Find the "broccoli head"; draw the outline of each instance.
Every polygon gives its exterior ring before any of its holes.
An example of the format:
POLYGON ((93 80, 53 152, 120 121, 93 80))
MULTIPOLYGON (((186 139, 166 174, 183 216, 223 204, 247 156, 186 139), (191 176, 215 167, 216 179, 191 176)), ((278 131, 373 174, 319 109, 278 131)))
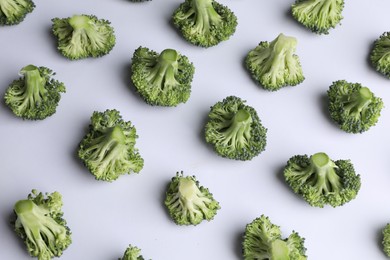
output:
POLYGON ((378 72, 382 73, 384 75, 388 78, 390 78, 390 32, 384 32, 374 43, 374 45, 370 55, 370 59, 372 64, 378 72))
POLYGON ((58 43, 58 50, 66 57, 72 60, 90 57, 99 57, 108 54, 114 47, 116 40, 113 27, 110 26, 110 22, 108 20, 100 19, 93 15, 75 15, 68 18, 56 18, 52 19, 52 32, 57 37, 58 43))
POLYGON ((26 15, 34 10, 35 6, 34 2, 30 0, 0 0, 0 25, 14 25, 18 24, 23 21, 26 15))
POLYGON ((369 88, 365 87, 358 83, 349 83, 344 80, 340 80, 333 83, 328 90, 329 108, 330 117, 337 123, 342 130, 349 133, 361 133, 368 130, 368 129, 376 124, 380 116, 381 111, 384 105, 382 99, 374 95, 369 88))
POLYGON ((327 154, 321 152, 313 155, 310 158, 306 155, 296 155, 289 159, 284 170, 284 176, 287 183, 293 190, 297 194, 303 197, 311 206, 320 207, 324 207, 325 203, 334 207, 341 206, 355 198, 357 195, 361 185, 360 175, 356 174, 352 163, 348 160, 339 160, 335 161, 331 160, 327 154))
POLYGON ((297 42, 296 38, 279 34, 277 38, 270 42, 262 41, 252 50, 247 54, 245 61, 246 67, 256 82, 257 82, 267 90, 275 91, 285 86, 294 86, 304 81, 304 77, 300 63, 299 58, 295 53, 297 42))
POLYGON ((250 160, 265 150, 267 129, 262 125, 257 113, 252 107, 245 105, 246 102, 235 96, 230 96, 212 106, 208 116, 209 119, 205 127, 205 136, 206 142, 212 144, 217 154, 226 158, 240 160, 250 160))
POLYGON ((31 194, 29 194, 27 199, 17 201, 14 207, 14 211, 16 219, 14 223, 15 233, 23 239, 28 251, 32 257, 36 257, 40 260, 49 260, 53 257, 61 256, 63 252, 71 243, 71 233, 66 222, 63 218, 62 205, 63 205, 61 193, 54 192, 45 196, 34 189, 31 194))
POLYGON ((185 0, 174 12, 172 16, 173 23, 179 30, 187 41, 195 45, 203 47, 210 47, 218 44, 222 41, 228 40, 235 32, 237 24, 237 18, 231 10, 217 2, 213 0, 185 0))
POLYGON ((210 193, 208 189, 200 186, 195 176, 183 176, 183 172, 175 174, 177 175, 172 178, 166 193, 165 203, 170 215, 176 224, 181 225, 196 225, 205 220, 209 221, 213 219, 220 207, 219 203, 214 199, 212 193, 210 193))
POLYGON ((144 161, 135 147, 137 136, 135 127, 129 122, 124 121, 118 110, 113 110, 107 110, 103 112, 94 112, 91 118, 91 123, 87 134, 80 143, 78 153, 79 157, 97 180, 111 181, 115 180, 121 175, 132 172, 137 173, 143 168, 144 161))
POLYGON ((299 234, 293 231, 291 235, 286 239, 282 239, 280 227, 271 223, 268 217, 262 215, 261 217, 257 218, 251 223, 246 226, 243 244, 243 254, 245 260, 306 260, 307 256, 305 255, 306 249, 304 246, 304 238, 300 237, 299 234))
POLYGON ((137 247, 131 245, 130 244, 124 253, 123 257, 118 259, 119 260, 144 260, 143 256, 141 254, 141 250, 137 247))
POLYGON ((389 257, 390 257, 390 223, 388 223, 384 228, 382 231, 383 238, 382 239, 382 244, 384 253, 389 257))
POLYGON ((57 107, 61 97, 60 93, 66 91, 64 84, 56 80, 52 79, 52 76, 56 74, 46 67, 37 67, 33 65, 28 65, 21 69, 20 73, 21 77, 18 79, 12 82, 6 91, 4 96, 6 105, 9 106, 12 111, 15 115, 24 119, 39 120, 43 119, 52 115, 56 112, 57 107))
POLYGON ((330 29, 335 27, 342 19, 342 11, 344 7, 344 0, 296 0, 295 4, 292 5, 292 14, 295 19, 313 32, 319 34, 328 34, 330 29))
POLYGON ((191 92, 191 85, 195 69, 193 65, 186 56, 179 54, 176 50, 170 49, 165 49, 159 54, 144 47, 140 47, 135 50, 132 60, 132 64, 131 68, 132 72, 132 81, 137 90, 146 102, 151 105, 170 106, 176 106, 180 103, 184 103, 189 99, 191 92))

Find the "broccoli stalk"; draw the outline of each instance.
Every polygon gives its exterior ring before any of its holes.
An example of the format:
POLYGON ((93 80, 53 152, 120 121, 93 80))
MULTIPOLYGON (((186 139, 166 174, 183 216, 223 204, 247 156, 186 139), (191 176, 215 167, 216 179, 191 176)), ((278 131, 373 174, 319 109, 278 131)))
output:
POLYGON ((34 10, 35 6, 34 2, 30 0, 0 0, 0 25, 14 25, 18 24, 23 21, 26 15, 34 10))
POLYGON ((388 78, 390 78, 390 32, 385 32, 374 42, 374 46, 372 50, 370 55, 370 59, 372 64, 378 72, 382 73, 384 75, 388 78))

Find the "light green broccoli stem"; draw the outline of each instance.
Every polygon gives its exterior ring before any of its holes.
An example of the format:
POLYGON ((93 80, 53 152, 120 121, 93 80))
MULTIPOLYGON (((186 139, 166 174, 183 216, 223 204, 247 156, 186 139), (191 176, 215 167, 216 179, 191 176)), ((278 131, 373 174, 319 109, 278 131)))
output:
POLYGON ((327 154, 323 153, 316 153, 310 157, 310 163, 311 161, 309 172, 315 173, 315 177, 311 176, 308 176, 312 181, 318 193, 326 195, 330 193, 338 193, 342 188, 340 177, 336 173, 335 169, 339 167, 329 158, 327 154))
POLYGON ((10 20, 16 20, 20 19, 18 17, 23 15, 26 11, 25 9, 29 6, 28 2, 27 2, 23 0, 0 0, 0 14, 1 12, 10 20))
POLYGON ((287 244, 285 241, 278 239, 273 241, 272 241, 270 250, 271 258, 273 260, 286 260, 290 259, 289 254, 289 247, 288 249, 287 244))
POLYGON ((364 112, 367 108, 372 102, 373 96, 372 92, 366 87, 363 87, 356 91, 350 96, 346 95, 346 97, 344 103, 345 105, 344 110, 348 113, 354 116, 357 120, 361 118, 362 117, 364 121, 365 112, 364 114, 364 112))
MULTIPOLYGON (((146 79, 153 84, 152 88, 155 89, 154 86, 161 86, 162 90, 165 90, 170 87, 180 84, 176 81, 175 76, 178 71, 178 62, 179 54, 175 50, 171 49, 163 50, 157 59, 157 63, 151 70, 149 75, 146 79)), ((161 93, 156 88, 155 95, 161 93)))
POLYGON ((239 148, 248 147, 249 145, 248 140, 250 140, 251 134, 250 132, 251 128, 251 124, 253 121, 251 116, 249 112, 244 109, 239 109, 229 123, 228 122, 227 128, 221 130, 223 130, 220 138, 223 144, 227 146, 233 146, 239 148))

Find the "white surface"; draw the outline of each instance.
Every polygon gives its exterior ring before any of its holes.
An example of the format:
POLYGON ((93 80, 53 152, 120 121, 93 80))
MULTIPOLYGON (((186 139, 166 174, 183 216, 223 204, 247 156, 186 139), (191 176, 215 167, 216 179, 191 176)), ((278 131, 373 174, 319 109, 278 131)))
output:
POLYGON ((67 88, 55 115, 40 122, 24 121, 14 116, 4 104, 0 106, 1 161, 0 202, 0 259, 30 259, 21 241, 14 233, 9 223, 14 203, 23 198, 34 188, 44 192, 60 191, 63 195, 65 217, 72 232, 73 242, 60 259, 116 259, 121 256, 129 243, 138 246, 146 259, 177 260, 220 260, 241 259, 241 243, 245 225, 262 214, 269 216, 273 223, 280 225, 285 237, 294 229, 306 238, 307 255, 313 260, 386 259, 380 247, 381 229, 390 219, 390 166, 389 162, 390 152, 390 81, 372 69, 367 60, 373 41, 390 28, 390 2, 384 0, 346 1, 342 25, 330 31, 330 35, 315 35, 298 24, 289 16, 289 9, 294 0, 265 0, 218 1, 228 6, 238 17, 238 27, 231 39, 214 47, 203 49, 185 42, 169 22, 172 12, 183 0, 155 0, 145 3, 131 3, 125 0, 77 0, 55 1, 35 0, 36 8, 20 25, 0 27, 0 93, 4 92, 10 82, 18 76, 18 70, 28 64, 46 66, 57 72, 56 79, 64 82, 67 88), (86 132, 92 111, 103 111, 109 108, 118 109, 125 120, 130 120, 136 126, 139 136, 137 144, 146 165, 139 175, 126 175, 111 183, 96 181, 76 157, 77 145, 86 132), (294 194, 284 182, 281 173, 286 161, 295 154, 312 154, 320 151, 326 152, 334 159, 351 159, 362 179, 362 186, 357 198, 344 206, 337 208, 313 208, 294 194), (159 51, 168 48, 175 48, 188 57, 196 67, 191 98, 187 103, 174 108, 150 107, 137 95, 130 83, 129 68, 133 52, 140 45, 159 51), (268 142, 266 151, 249 162, 234 161, 218 157, 205 142, 202 133, 209 107, 229 95, 238 95, 257 110, 264 126, 268 128, 268 142), (272 41, 280 32, 298 38, 297 53, 300 57, 306 79, 302 84, 269 93, 253 83, 243 65, 244 55, 261 41, 272 41), (51 18, 66 17, 81 13, 94 15, 111 21, 116 33, 117 43, 111 53, 101 58, 69 61, 57 53, 55 40, 51 33, 51 18), (325 95, 330 83, 340 79, 363 83, 384 100, 385 107, 377 125, 365 133, 356 135, 344 133, 330 121, 326 108, 325 95), (202 185, 209 188, 222 207, 213 221, 193 227, 177 226, 170 219, 163 205, 165 188, 171 178, 180 170, 196 176, 202 185))

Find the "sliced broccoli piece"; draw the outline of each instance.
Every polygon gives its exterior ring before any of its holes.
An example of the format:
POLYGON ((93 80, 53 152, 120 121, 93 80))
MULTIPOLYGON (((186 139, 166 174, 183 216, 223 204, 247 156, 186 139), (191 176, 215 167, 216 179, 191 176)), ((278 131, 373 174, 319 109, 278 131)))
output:
POLYGON ((130 121, 124 122, 118 110, 113 109, 102 112, 94 112, 91 118, 91 123, 88 132, 79 145, 78 156, 97 180, 102 180, 111 182, 115 180, 121 175, 132 172, 139 173, 143 167, 144 163, 143 159, 140 155, 135 147, 136 140, 138 136, 136 133, 136 128, 132 125, 130 121))
POLYGON ((313 155, 310 158, 306 155, 296 155, 289 159, 284 170, 284 176, 287 183, 293 190, 297 194, 303 197, 311 206, 322 207, 327 204, 333 207, 341 206, 355 198, 360 190, 361 184, 360 175, 356 174, 352 163, 348 160, 339 160, 335 161, 331 160, 327 154, 321 152, 313 155))
POLYGON ((185 0, 174 12, 172 16, 173 23, 179 30, 185 39, 192 44, 204 47, 209 47, 217 45, 221 42, 229 39, 235 32, 237 24, 237 18, 233 12, 227 7, 213 0, 185 0))
POLYGON ((256 82, 258 82, 265 90, 275 91, 285 86, 294 86, 304 81, 304 77, 300 63, 299 58, 295 53, 297 42, 296 38, 279 34, 278 37, 271 42, 262 41, 252 50, 248 54, 245 60, 246 67, 256 82))
POLYGON ((343 131, 350 133, 361 133, 368 130, 368 129, 376 124, 380 116, 381 111, 384 105, 382 99, 374 95, 369 88, 365 87, 358 83, 350 83, 344 80, 334 81, 327 92, 329 101, 329 112, 331 117, 339 126, 343 131))
POLYGON ((243 254, 245 260, 304 260, 308 258, 305 254, 306 250, 304 246, 304 238, 300 237, 299 234, 293 231, 291 235, 286 239, 282 239, 280 227, 271 223, 268 217, 262 215, 261 217, 257 218, 251 223, 246 226, 243 244, 243 254))
POLYGON ((344 0, 296 0, 295 4, 292 5, 292 14, 295 19, 313 32, 319 34, 328 34, 330 29, 338 25, 343 18, 342 13, 344 6, 344 0))
POLYGON ((0 25, 14 25, 18 24, 23 21, 27 14, 32 12, 34 10, 35 6, 34 2, 30 0, 0 0, 0 25))
POLYGON ((66 57, 72 60, 90 57, 99 57, 108 54, 114 47, 116 40, 113 27, 110 26, 110 22, 108 20, 100 19, 93 15, 75 15, 68 18, 56 18, 52 19, 52 31, 58 40, 58 50, 66 57))
POLYGON ((382 231, 383 239, 382 237, 382 242, 383 250, 386 255, 386 256, 390 257, 390 223, 386 224, 386 225, 382 231))
POLYGON ((11 83, 5 93, 4 99, 7 106, 9 106, 12 111, 15 115, 24 119, 41 120, 54 114, 61 98, 61 93, 66 91, 64 84, 56 80, 52 79, 52 76, 56 74, 51 70, 45 67, 37 67, 33 65, 28 65, 21 69, 20 73, 21 77, 11 83))
POLYGON ((240 160, 250 160, 265 150, 266 144, 266 137, 267 129, 262 125, 257 113, 252 107, 245 105, 246 102, 235 96, 230 96, 212 106, 208 116, 209 119, 205 127, 205 136, 206 142, 212 144, 216 153, 221 156, 231 159, 240 160))
POLYGON ((166 193, 165 203, 170 215, 176 224, 181 225, 196 225, 205 220, 209 221, 213 219, 220 207, 219 203, 214 199, 212 193, 210 193, 208 189, 200 186, 195 176, 183 176, 183 172, 175 174, 177 175, 172 178, 166 193))
POLYGON ((38 257, 39 260, 49 260, 53 257, 61 256, 63 252, 71 243, 71 232, 63 218, 62 205, 63 205, 61 193, 54 192, 45 196, 36 190, 32 190, 27 199, 17 201, 14 207, 14 211, 16 219, 14 223, 15 233, 22 238, 30 255, 34 257, 38 257))
POLYGON ((189 99, 191 92, 191 85, 195 69, 193 65, 186 56, 182 55, 175 50, 171 49, 165 49, 160 54, 144 47, 140 47, 135 50, 132 60, 132 67, 131 65, 132 74, 131 78, 134 85, 144 100, 150 105, 171 106, 176 106, 180 103, 184 103, 189 99))
POLYGON ((390 32, 384 32, 374 43, 374 45, 370 55, 370 59, 372 64, 378 72, 382 73, 384 75, 389 78, 390 78, 390 32))
POLYGON ((123 257, 118 259, 119 260, 144 260, 143 256, 141 254, 141 249, 135 246, 129 245, 125 252, 124 253, 123 257))

